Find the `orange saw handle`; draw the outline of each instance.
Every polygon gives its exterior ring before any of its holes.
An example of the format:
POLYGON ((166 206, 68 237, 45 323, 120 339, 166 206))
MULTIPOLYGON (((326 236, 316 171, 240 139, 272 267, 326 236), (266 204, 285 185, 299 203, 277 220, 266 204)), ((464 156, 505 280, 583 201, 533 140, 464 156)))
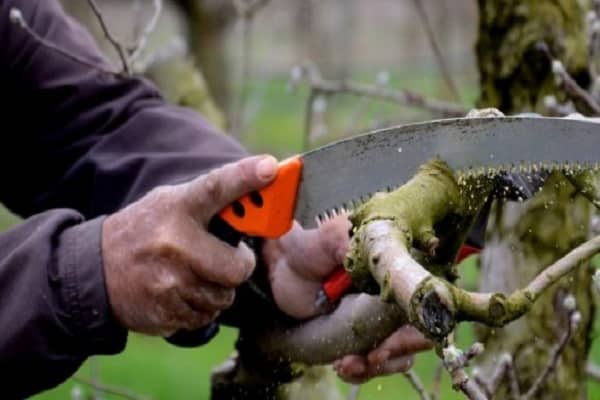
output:
POLYGON ((209 231, 224 240, 221 234, 231 237, 236 232, 249 236, 253 236, 265 238, 278 238, 290 230, 293 223, 296 199, 302 168, 302 160, 298 155, 280 162, 277 174, 273 181, 261 190, 247 194, 226 207, 221 211, 212 226, 215 232, 209 227, 209 231), (228 230, 227 226, 234 231, 228 230))
MULTIPOLYGON (((228 206, 210 220, 208 227, 209 232, 232 246, 237 246, 241 240, 243 236, 256 236, 266 238, 277 238, 286 233, 292 226, 298 186, 302 168, 302 159, 298 156, 280 162, 277 174, 273 181, 261 190, 245 195, 228 206)), ((183 329, 166 338, 168 342, 181 347, 196 347, 204 343, 217 332, 207 332, 206 327, 195 330, 187 330, 183 329)))
MULTIPOLYGON (((352 286, 352 281, 350 276, 344 268, 340 266, 326 279, 322 286, 322 293, 330 303, 336 303, 352 286)), ((458 263, 470 255, 479 253, 481 249, 470 245, 464 244, 459 251, 456 262, 458 263)))

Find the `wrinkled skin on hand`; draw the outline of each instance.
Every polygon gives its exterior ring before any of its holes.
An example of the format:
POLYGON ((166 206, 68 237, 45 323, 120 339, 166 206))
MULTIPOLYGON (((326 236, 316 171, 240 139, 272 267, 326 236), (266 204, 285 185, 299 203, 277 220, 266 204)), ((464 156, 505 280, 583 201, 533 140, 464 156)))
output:
POLYGON ((412 367, 415 353, 430 349, 432 345, 417 329, 409 325, 405 325, 391 335, 379 346, 370 352, 366 356, 354 355, 349 355, 335 362, 333 366, 335 370, 341 378, 350 383, 362 383, 374 377, 388 375, 401 372, 406 372, 412 367))
POLYGON ((262 188, 275 177, 278 163, 271 157, 256 156, 248 158, 212 171, 188 183, 157 188, 138 201, 106 218, 102 232, 102 252, 108 298, 115 317, 126 328, 143 333, 168 336, 180 329, 196 329, 208 324, 233 303, 236 288, 252 274, 255 264, 254 253, 242 242, 236 249, 206 231, 210 219, 224 207, 248 192, 262 188))
MULTIPOLYGON (((320 311, 315 306, 315 300, 324 280, 336 267, 340 266, 349 247, 349 231, 351 224, 346 216, 338 216, 311 230, 304 230, 297 223, 291 231, 280 239, 266 242, 263 248, 263 257, 268 268, 272 293, 279 308, 287 314, 299 319, 305 319, 317 315, 320 311)), ((406 325, 400 328, 376 348, 366 355, 348 355, 334 363, 334 368, 340 377, 350 383, 361 383, 373 377, 408 371, 412 366, 414 354, 431 348, 432 344, 414 327, 406 325)))

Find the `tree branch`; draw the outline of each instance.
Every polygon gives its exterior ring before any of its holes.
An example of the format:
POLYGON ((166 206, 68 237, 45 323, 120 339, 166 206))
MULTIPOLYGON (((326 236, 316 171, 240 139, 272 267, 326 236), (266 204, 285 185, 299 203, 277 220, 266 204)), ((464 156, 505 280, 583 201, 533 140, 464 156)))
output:
POLYGON ((461 101, 459 93, 450 73, 447 65, 437 41, 426 11, 421 0, 413 0, 415 7, 424 27, 429 41, 432 48, 441 73, 446 83, 455 100, 459 102, 461 101))
POLYGON ((89 5, 97 19, 106 38, 116 51, 121 61, 122 67, 122 72, 126 75, 131 75, 131 70, 127 56, 126 52, 123 46, 112 34, 106 23, 104 17, 95 0, 87 0, 89 5))
POLYGON ((66 50, 47 40, 34 31, 25 20, 20 9, 12 7, 9 13, 10 22, 21 28, 41 46, 50 50, 76 63, 107 74, 114 75, 120 75, 118 72, 105 68, 100 64, 86 60, 66 50))
POLYGON ((437 400, 440 396, 441 383, 442 375, 444 367, 443 361, 440 361, 440 362, 437 366, 434 372, 432 384, 432 387, 430 395, 431 400, 437 400))
POLYGON ((412 370, 407 371, 402 374, 407 378, 413 388, 418 394, 421 400, 431 400, 431 398, 425 389, 423 385, 421 380, 416 372, 412 370))
POLYGON ((482 343, 474 343, 465 353, 452 345, 443 349, 443 359, 444 365, 451 377, 454 389, 462 391, 470 400, 489 400, 475 381, 469 377, 465 370, 471 360, 482 353, 484 349, 482 343))
POLYGON ((155 30, 162 12, 163 4, 163 0, 153 0, 153 13, 139 37, 136 45, 129 51, 130 53, 128 65, 133 65, 139 58, 145 49, 147 45, 149 37, 155 30))
POLYGON ((532 301, 534 301, 542 294, 544 290, 564 276, 572 271, 579 266, 582 262, 587 260, 600 251, 600 236, 597 236, 577 247, 551 265, 534 278, 524 290, 532 295, 532 301))
POLYGON ((520 400, 521 396, 517 377, 511 354, 505 353, 499 357, 496 367, 492 373, 490 379, 486 380, 474 372, 473 377, 486 393, 488 397, 492 398, 497 391, 498 387, 505 377, 508 379, 511 400, 520 400))
POLYGON ((255 343, 262 358, 280 361, 299 362, 311 365, 331 363, 346 354, 362 354, 371 349, 375 344, 380 343, 399 327, 406 322, 406 318, 397 305, 382 302, 378 297, 365 294, 345 296, 336 310, 332 313, 290 326, 268 326, 256 333, 255 343))
POLYGON ((573 308, 569 314, 568 322, 564 333, 559 341, 553 349, 547 365, 539 376, 532 385, 531 387, 524 396, 522 396, 521 400, 532 400, 547 380, 549 376, 555 369, 559 359, 563 352, 568 342, 569 342, 581 319, 581 314, 573 308))
POLYGON ((568 72, 560 60, 554 58, 549 49, 546 43, 542 42, 537 44, 537 49, 544 53, 551 63, 552 71, 560 85, 573 100, 578 100, 585 104, 595 116, 600 116, 600 106, 592 96, 578 84, 572 76, 568 72))
POLYGON ((126 399, 133 400, 149 400, 151 397, 138 394, 126 388, 106 384, 98 383, 91 379, 85 378, 78 376, 73 376, 72 379, 78 382, 89 386, 96 390, 109 394, 121 397, 126 399))

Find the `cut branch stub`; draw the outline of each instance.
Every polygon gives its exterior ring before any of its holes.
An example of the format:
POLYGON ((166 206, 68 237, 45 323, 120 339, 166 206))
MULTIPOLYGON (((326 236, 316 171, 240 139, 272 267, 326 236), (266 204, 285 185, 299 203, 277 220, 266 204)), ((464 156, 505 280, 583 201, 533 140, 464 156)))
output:
MULTIPOLYGON (((379 288, 383 299, 387 301, 396 301, 407 314, 411 322, 432 339, 441 340, 454 329, 456 311, 450 285, 443 280, 439 279, 413 259, 409 251, 413 246, 430 255, 434 253, 440 241, 435 234, 434 226, 451 214, 467 218, 476 211, 470 204, 468 213, 462 199, 464 195, 458 182, 450 168, 442 160, 434 159, 421 167, 413 179, 394 192, 387 194, 378 194, 358 209, 351 217, 354 229, 350 250, 344 264, 358 287, 371 292, 379 288)), ((446 260, 449 269, 453 260, 446 260)))

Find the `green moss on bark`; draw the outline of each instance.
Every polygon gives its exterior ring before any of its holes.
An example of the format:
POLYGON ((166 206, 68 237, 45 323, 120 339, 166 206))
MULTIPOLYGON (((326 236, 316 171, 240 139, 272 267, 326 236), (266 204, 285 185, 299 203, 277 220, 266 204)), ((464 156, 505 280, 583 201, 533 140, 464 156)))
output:
POLYGON ((560 102, 566 100, 565 94, 557 88, 547 57, 535 48, 538 42, 545 42, 554 56, 563 62, 565 69, 585 88, 589 83, 587 40, 585 33, 585 14, 586 10, 580 1, 572 0, 479 0, 479 32, 476 48, 480 76, 481 94, 478 103, 478 107, 495 107, 508 114, 527 111, 544 113, 543 98, 548 95, 555 95, 560 102))

